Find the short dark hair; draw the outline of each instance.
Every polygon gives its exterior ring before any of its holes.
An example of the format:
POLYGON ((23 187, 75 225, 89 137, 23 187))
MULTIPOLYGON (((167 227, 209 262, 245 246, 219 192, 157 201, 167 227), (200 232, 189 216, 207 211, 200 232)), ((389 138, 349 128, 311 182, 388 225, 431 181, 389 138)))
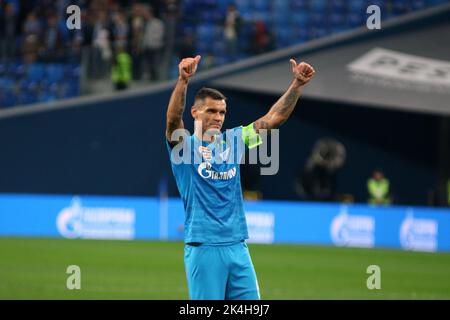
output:
POLYGON ((226 97, 219 91, 215 89, 203 87, 196 93, 195 98, 195 102, 199 100, 203 100, 208 97, 214 100, 225 100, 226 102, 226 97))

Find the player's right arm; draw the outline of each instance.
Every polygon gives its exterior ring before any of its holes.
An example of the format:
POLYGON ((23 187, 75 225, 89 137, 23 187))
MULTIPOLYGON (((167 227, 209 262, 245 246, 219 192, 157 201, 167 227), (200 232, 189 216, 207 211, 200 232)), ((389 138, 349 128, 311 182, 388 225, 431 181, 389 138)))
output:
POLYGON ((172 135, 175 130, 184 128, 183 120, 182 120, 184 109, 185 109, 187 88, 189 80, 195 73, 199 62, 201 58, 198 54, 195 58, 186 58, 181 61, 178 66, 179 70, 179 76, 174 89, 171 95, 168 106, 166 117, 166 139, 170 142, 175 143, 170 140, 172 135))

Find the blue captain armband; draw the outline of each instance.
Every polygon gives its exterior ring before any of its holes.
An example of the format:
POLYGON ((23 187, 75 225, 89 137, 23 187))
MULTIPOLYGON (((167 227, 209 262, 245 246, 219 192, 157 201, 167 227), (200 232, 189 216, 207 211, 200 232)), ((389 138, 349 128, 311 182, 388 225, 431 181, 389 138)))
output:
POLYGON ((256 147, 261 144, 262 144, 262 140, 259 134, 255 131, 253 122, 250 124, 242 128, 242 139, 245 145, 250 149, 252 149, 256 147))

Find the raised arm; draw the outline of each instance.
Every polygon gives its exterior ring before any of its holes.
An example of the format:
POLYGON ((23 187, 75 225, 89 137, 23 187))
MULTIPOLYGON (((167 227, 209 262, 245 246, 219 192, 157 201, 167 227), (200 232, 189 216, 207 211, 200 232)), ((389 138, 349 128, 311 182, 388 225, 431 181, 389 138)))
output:
POLYGON ((186 100, 186 94, 189 80, 195 73, 197 69, 198 64, 201 58, 198 54, 195 58, 186 58, 181 61, 179 65, 179 76, 174 89, 171 95, 168 106, 166 117, 166 138, 170 142, 172 134, 176 129, 180 129, 184 128, 183 119, 182 121, 183 113, 185 108, 186 100))
POLYGON ((288 89, 270 109, 268 113, 254 122, 254 128, 258 133, 260 129, 272 129, 277 128, 287 120, 296 106, 297 102, 303 91, 303 86, 311 80, 315 73, 315 70, 308 64, 304 62, 297 64, 295 60, 291 58, 290 62, 292 67, 292 71, 294 75, 294 79, 288 89))

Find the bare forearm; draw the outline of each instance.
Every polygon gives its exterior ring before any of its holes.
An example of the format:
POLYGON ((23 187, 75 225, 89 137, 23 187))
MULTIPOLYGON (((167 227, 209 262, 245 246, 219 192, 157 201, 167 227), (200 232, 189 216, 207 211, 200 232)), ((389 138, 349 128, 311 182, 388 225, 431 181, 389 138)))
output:
POLYGON ((269 129, 276 128, 285 122, 289 117, 293 111, 303 90, 303 86, 300 85, 295 78, 287 90, 271 108, 263 121, 267 121, 267 124, 262 126, 269 129))
POLYGON ((167 124, 166 132, 170 134, 175 130, 183 126, 182 119, 183 113, 185 108, 187 88, 188 84, 188 80, 179 78, 171 95, 167 111, 167 121, 166 126, 167 124))
POLYGON ((302 92, 303 87, 299 85, 295 79, 294 79, 287 91, 280 98, 270 109, 269 113, 278 117, 286 121, 294 109, 302 92))
POLYGON ((287 90, 271 108, 268 113, 254 122, 254 128, 258 133, 260 129, 271 129, 276 128, 283 124, 289 117, 293 111, 303 90, 303 86, 311 80, 315 73, 314 69, 308 64, 304 62, 297 64, 294 59, 290 59, 293 75, 294 73, 294 79, 287 90))

